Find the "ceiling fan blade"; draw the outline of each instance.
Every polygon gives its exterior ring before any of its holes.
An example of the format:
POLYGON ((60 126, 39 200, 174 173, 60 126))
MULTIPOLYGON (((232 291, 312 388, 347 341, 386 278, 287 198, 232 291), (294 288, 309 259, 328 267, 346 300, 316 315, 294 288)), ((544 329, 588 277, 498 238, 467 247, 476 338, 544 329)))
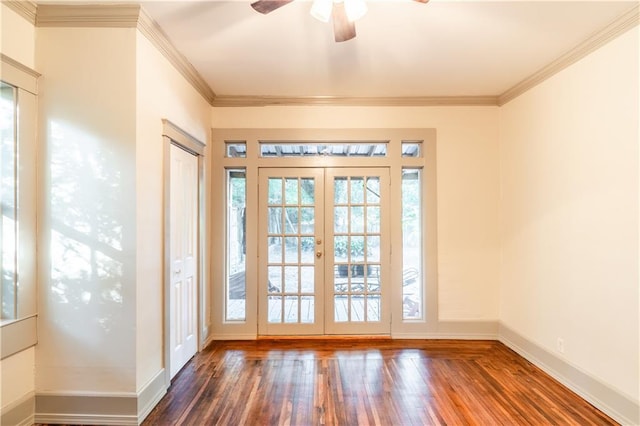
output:
POLYGON ((293 1, 294 0, 259 0, 251 4, 251 7, 258 12, 263 14, 267 14, 293 1))
POLYGON ((345 11, 344 2, 337 3, 334 3, 333 8, 332 17, 334 29, 335 42, 343 42, 355 38, 356 35, 355 24, 348 19, 345 11))

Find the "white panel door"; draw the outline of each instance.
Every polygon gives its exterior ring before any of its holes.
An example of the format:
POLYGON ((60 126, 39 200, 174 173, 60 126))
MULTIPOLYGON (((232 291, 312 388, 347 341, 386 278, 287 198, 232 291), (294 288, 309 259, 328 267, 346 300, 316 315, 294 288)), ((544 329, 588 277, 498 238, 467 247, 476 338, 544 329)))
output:
POLYGON ((170 170, 170 286, 170 374, 172 378, 197 352, 197 309, 198 257, 197 253, 198 227, 198 160, 196 156, 172 144, 170 150, 171 165, 170 170))

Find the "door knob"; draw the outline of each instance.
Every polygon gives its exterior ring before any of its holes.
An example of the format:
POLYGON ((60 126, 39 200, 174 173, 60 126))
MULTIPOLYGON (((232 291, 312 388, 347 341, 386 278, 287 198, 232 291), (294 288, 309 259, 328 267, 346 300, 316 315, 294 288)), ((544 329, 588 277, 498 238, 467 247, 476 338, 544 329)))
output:
POLYGON ((322 254, 322 252, 318 251, 316 254, 317 259, 318 258, 321 258, 322 254))

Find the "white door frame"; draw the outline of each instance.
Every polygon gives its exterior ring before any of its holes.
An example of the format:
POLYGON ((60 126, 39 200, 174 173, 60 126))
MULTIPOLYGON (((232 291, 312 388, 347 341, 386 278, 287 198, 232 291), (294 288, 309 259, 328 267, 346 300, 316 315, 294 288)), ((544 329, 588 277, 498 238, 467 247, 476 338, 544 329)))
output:
POLYGON ((171 204, 170 194, 171 174, 170 148, 172 144, 177 146, 195 155, 198 160, 198 228, 197 255, 198 265, 196 274, 198 282, 197 289, 197 351, 202 350, 202 320, 204 293, 203 289, 205 285, 204 280, 205 275, 203 271, 204 265, 205 229, 203 220, 206 216, 205 211, 204 170, 205 166, 204 157, 205 144, 181 129, 168 120, 163 119, 163 163, 164 185, 164 233, 163 256, 164 262, 163 269, 164 317, 163 334, 165 387, 169 387, 171 383, 171 374, 170 370, 171 360, 170 334, 171 272, 170 246, 171 226, 170 208, 171 204))

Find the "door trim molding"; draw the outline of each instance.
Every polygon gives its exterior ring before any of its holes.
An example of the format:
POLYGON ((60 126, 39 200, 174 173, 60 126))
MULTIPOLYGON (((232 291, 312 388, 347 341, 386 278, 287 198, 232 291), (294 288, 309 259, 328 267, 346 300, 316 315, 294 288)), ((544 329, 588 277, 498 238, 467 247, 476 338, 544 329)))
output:
POLYGON ((170 255, 171 219, 170 215, 171 159, 170 153, 171 145, 179 146, 197 157, 198 165, 198 205, 197 258, 198 262, 197 275, 198 280, 196 301, 197 309, 197 351, 202 351, 204 334, 202 328, 207 321, 203 321, 202 314, 207 310, 202 306, 205 294, 205 287, 204 258, 206 251, 206 195, 204 190, 206 186, 204 181, 205 173, 204 149, 206 144, 188 133, 167 119, 162 119, 163 129, 162 133, 163 143, 163 215, 164 229, 163 242, 163 299, 164 321, 163 330, 164 384, 167 389, 171 383, 171 373, 170 362, 171 358, 170 337, 170 304, 171 262, 170 255))

